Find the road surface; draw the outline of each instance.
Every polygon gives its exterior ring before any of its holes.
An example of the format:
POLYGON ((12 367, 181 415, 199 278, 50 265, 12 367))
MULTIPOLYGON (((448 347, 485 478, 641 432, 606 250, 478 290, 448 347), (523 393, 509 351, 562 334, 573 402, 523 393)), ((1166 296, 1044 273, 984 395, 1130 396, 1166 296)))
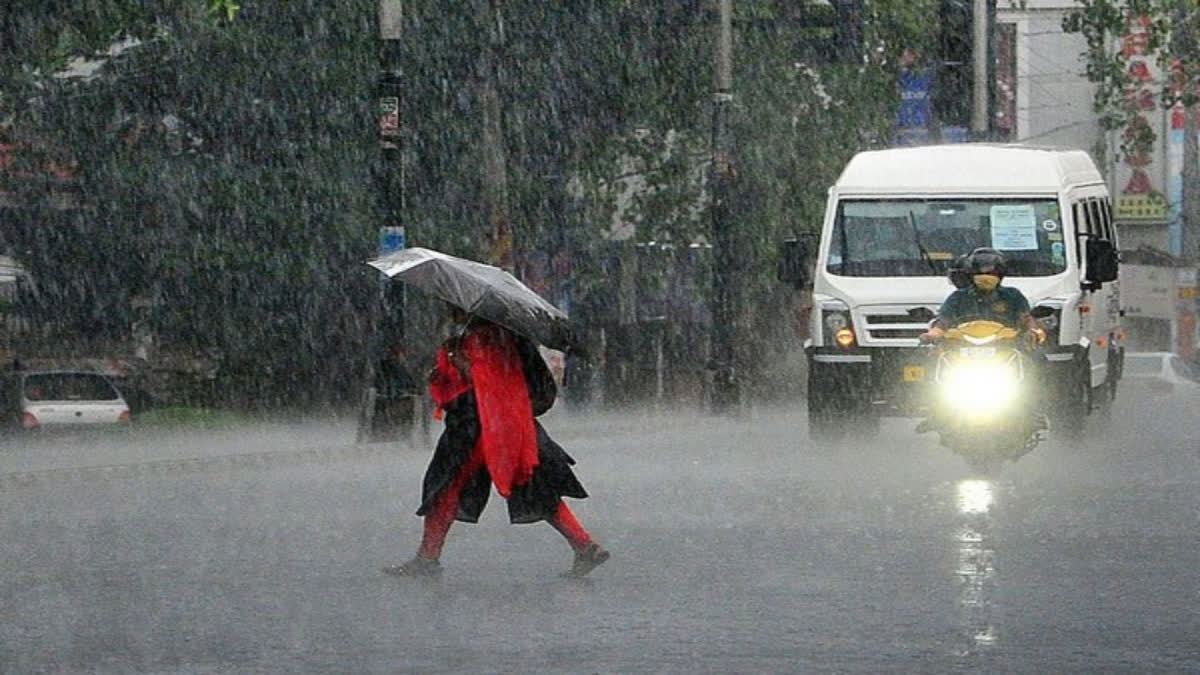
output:
POLYGON ((388 577, 379 568, 411 556, 421 532, 415 510, 428 449, 394 444, 354 445, 352 422, 260 426, 235 433, 133 434, 8 441, 0 453, 1 672, 315 673, 646 672, 1175 672, 1200 670, 1200 458, 1195 408, 1122 400, 1111 426, 1082 446, 1047 443, 993 479, 981 479, 929 439, 913 437, 911 421, 886 421, 877 445, 815 448, 805 438, 803 413, 785 409, 757 409, 741 419, 713 419, 690 411, 582 416, 553 410, 545 424, 579 461, 577 471, 593 498, 572 503, 583 523, 614 553, 611 561, 582 582, 558 578, 571 561, 567 545, 545 524, 510 526, 497 496, 478 525, 455 524, 445 551, 443 579, 432 583, 388 577))

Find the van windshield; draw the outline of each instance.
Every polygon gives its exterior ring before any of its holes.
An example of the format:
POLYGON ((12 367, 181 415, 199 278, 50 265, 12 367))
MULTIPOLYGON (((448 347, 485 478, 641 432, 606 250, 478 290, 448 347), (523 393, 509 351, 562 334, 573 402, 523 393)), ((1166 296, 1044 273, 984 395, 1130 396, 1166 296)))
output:
POLYGON ((1064 271, 1067 265, 1065 236, 1058 201, 1051 197, 1029 199, 843 200, 839 204, 825 269, 832 275, 863 277, 886 276, 943 276, 956 258, 980 247, 996 248, 1008 259, 1008 275, 1019 277, 1050 276, 1064 271))

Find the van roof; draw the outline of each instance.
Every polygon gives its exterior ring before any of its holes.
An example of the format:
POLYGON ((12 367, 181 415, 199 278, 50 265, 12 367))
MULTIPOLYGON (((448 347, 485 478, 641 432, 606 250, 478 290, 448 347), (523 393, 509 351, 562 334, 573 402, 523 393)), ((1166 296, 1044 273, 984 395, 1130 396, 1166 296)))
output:
POLYGON ((940 145, 896 148, 862 152, 854 156, 844 169, 836 185, 837 192, 844 194, 985 192, 998 193, 1027 192, 1044 192, 1071 185, 1103 184, 1104 180, 1089 155, 1085 151, 1013 144, 960 143, 940 145))

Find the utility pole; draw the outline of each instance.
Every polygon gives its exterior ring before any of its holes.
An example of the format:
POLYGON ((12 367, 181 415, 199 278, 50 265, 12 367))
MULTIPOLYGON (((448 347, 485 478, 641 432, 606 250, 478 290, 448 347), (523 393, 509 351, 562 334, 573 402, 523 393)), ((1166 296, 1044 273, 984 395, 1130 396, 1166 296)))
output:
MULTIPOLYGON (((377 253, 384 256, 408 245, 404 218, 405 204, 402 115, 404 86, 400 50, 402 31, 402 0, 379 0, 380 64, 377 86, 380 153, 377 166, 376 183, 379 221, 377 253)), ((384 282, 381 287, 381 303, 385 311, 394 312, 403 311, 402 285, 384 282)))
POLYGON ((490 230, 490 262, 511 272, 515 268, 513 234, 510 214, 507 178, 507 165, 499 87, 500 48, 504 42, 504 26, 500 0, 476 0, 476 12, 482 24, 488 27, 485 43, 476 67, 481 107, 483 112, 482 145, 484 174, 483 178, 484 204, 490 230))
POLYGON ((1200 84, 1193 75, 1197 71, 1196 60, 1200 55, 1197 45, 1194 22, 1196 10, 1179 7, 1175 11, 1171 50, 1179 61, 1182 78, 1180 95, 1184 105, 1183 152, 1181 174, 1181 222, 1182 245, 1180 249, 1181 256, 1186 263, 1193 266, 1200 264, 1200 184, 1200 147, 1198 143, 1197 111, 1200 105, 1195 99, 1199 93, 1195 90, 1200 84))
MULTIPOLYGON (((374 165, 374 180, 376 192, 377 255, 383 255, 405 247, 406 241, 403 217, 404 204, 401 113, 403 81, 399 50, 402 28, 402 0, 378 0, 379 39, 379 68, 376 81, 377 129, 380 152, 374 165)), ((365 387, 358 418, 357 442, 370 442, 378 440, 375 416, 378 393, 375 387, 378 360, 392 344, 403 338, 405 322, 401 315, 405 308, 402 285, 386 279, 380 279, 376 301, 371 306, 365 344, 365 387)))
POLYGON ((973 0, 972 29, 972 56, 973 72, 971 128, 972 140, 986 140, 989 135, 989 63, 988 65, 990 24, 989 7, 989 0, 973 0))
POLYGON ((713 288, 711 312, 712 318, 710 364, 714 376, 712 398, 713 411, 719 413, 728 412, 740 403, 740 384, 736 367, 735 350, 736 325, 738 313, 736 299, 737 244, 731 216, 730 200, 734 175, 729 137, 728 120, 733 99, 732 88, 732 0, 718 0, 718 16, 715 47, 715 70, 713 104, 712 160, 710 179, 712 194, 713 288))

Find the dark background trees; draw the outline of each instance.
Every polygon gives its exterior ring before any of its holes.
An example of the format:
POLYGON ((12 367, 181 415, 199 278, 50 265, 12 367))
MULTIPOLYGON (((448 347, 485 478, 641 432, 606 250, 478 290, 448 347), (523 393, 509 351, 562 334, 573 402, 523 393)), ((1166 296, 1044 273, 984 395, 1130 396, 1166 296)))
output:
MULTIPOLYGON (((713 11, 710 2, 632 3, 609 0, 562 4, 515 0, 495 5, 490 27, 471 3, 405 2, 404 32, 394 57, 402 65, 402 141, 399 156, 381 157, 375 126, 374 94, 379 60, 375 0, 242 2, 234 15, 196 0, 150 5, 130 0, 79 0, 3 10, 0 31, 16 57, 2 69, 4 136, 36 176, 53 160, 70 163, 74 207, 58 209, 47 197, 54 187, 9 174, 9 193, 21 195, 3 211, 3 244, 31 272, 40 293, 26 308, 42 328, 28 349, 100 336, 120 341, 144 306, 161 345, 203 353, 219 361, 228 397, 267 406, 287 402, 337 404, 355 400, 375 326, 371 318, 380 282, 362 262, 375 253, 379 190, 401 190, 409 242, 479 259, 488 256, 490 231, 484 208, 480 57, 488 54, 500 105, 517 271, 554 301, 567 305, 588 332, 614 340, 605 356, 635 372, 658 325, 671 371, 702 371, 709 236, 705 184, 711 127, 713 11), (101 53, 128 36, 140 39, 89 78, 55 78, 73 55, 101 53), (611 237, 613 224, 630 226, 628 240, 611 237)), ((819 223, 825 189, 853 151, 886 142, 895 107, 895 58, 904 47, 926 48, 936 3, 891 1, 818 3, 760 0, 738 4, 735 20, 733 141, 736 172, 734 218, 740 244, 738 286, 745 299, 738 334, 747 373, 797 351, 789 296, 773 282, 774 242, 819 223)))

